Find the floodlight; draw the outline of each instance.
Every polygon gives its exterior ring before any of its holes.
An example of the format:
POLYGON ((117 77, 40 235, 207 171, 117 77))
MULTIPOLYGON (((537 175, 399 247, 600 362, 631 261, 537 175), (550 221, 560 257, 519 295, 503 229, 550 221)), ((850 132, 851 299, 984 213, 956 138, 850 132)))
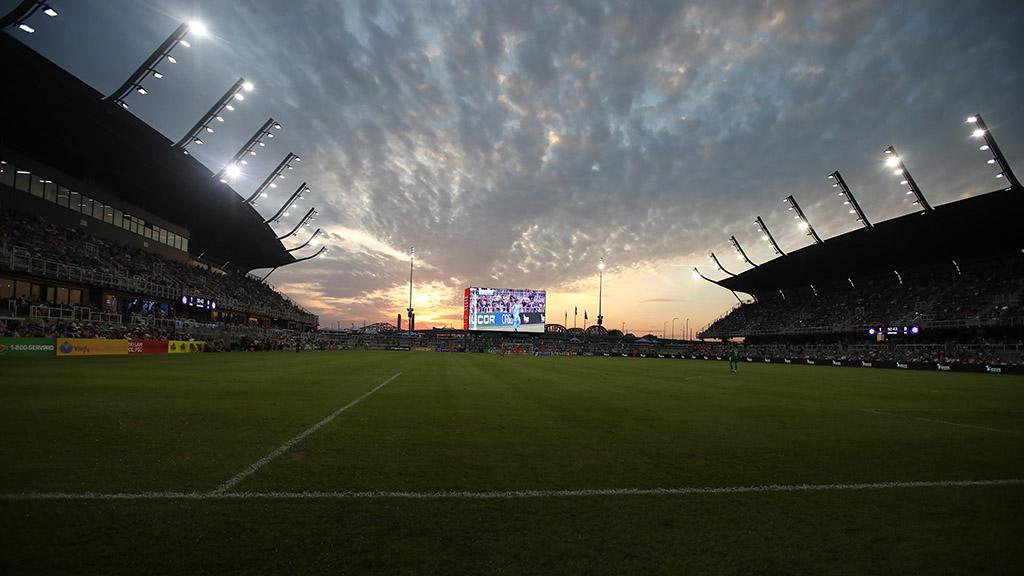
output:
POLYGON ((161 79, 163 78, 163 74, 155 70, 152 72, 152 76, 156 79, 161 79))
POLYGON ((226 175, 231 178, 236 178, 241 175, 241 168, 236 164, 229 164, 225 170, 226 175))
POLYGON ((972 137, 976 138, 981 137, 985 134, 985 130, 983 129, 977 128, 979 129, 975 129, 972 133, 972 137))
POLYGON ((26 24, 20 24, 19 27, 20 29, 29 34, 34 33, 35 29, 31 27, 26 24))
POLYGON ((179 41, 179 44, 187 48, 191 48, 191 44, 187 41, 183 39, 179 41))
POLYGON ((198 37, 202 37, 208 34, 208 30, 205 24, 202 21, 194 20, 188 23, 189 31, 193 33, 198 37))
POLYGON ((137 89, 137 92, 142 95, 144 95, 148 94, 148 92, 143 86, 139 86, 137 89))
POLYGON ((252 82, 251 82, 246 81, 242 86, 245 91, 250 92, 254 89, 254 86, 252 82))
POLYGON ((240 93, 236 93, 234 96, 235 99, 241 101, 245 100, 244 99, 244 95, 240 93))
POLYGON ((166 58, 167 61, 172 64, 176 64, 177 62, 177 60, 172 56, 168 55, 166 58))
POLYGON ((976 123, 977 121, 977 117, 975 116, 970 116, 966 119, 966 123, 976 123))
POLYGON ((899 162, 899 158, 894 155, 889 154, 886 159, 886 165, 890 167, 895 167, 897 166, 899 162))
POLYGON ((45 10, 42 12, 46 15, 50 17, 54 17, 58 16, 58 12, 50 6, 46 6, 45 10))

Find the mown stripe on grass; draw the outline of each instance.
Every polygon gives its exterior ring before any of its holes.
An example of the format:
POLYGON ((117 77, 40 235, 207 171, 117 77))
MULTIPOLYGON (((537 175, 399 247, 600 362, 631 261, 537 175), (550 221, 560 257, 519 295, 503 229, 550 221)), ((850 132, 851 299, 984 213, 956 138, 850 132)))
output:
POLYGON ((1 500, 117 500, 184 499, 200 500, 217 499, 417 499, 506 499, 619 496, 641 496, 722 494, 824 491, 843 491, 955 487, 978 487, 1024 485, 1024 478, 985 480, 895 481, 867 483, 759 485, 706 487, 587 489, 565 490, 458 491, 337 491, 315 492, 163 492, 113 493, 86 492, 80 493, 38 493, 0 494, 1 500))

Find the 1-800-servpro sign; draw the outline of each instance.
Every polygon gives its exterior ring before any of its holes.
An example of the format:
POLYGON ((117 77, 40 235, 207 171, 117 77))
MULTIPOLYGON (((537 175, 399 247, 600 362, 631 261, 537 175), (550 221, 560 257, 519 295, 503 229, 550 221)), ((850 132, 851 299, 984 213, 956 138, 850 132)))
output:
POLYGON ((0 338, 0 357, 29 356, 55 356, 55 340, 51 338, 0 338))

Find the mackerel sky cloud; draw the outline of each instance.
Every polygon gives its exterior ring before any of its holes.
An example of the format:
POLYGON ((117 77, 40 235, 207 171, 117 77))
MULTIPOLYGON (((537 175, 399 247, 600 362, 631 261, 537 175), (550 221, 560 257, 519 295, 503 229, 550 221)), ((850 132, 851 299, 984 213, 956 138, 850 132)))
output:
MULTIPOLYGON (((289 150, 304 158, 296 177, 308 181, 331 249, 329 257, 276 271, 272 283, 330 323, 390 320, 407 306, 408 246, 416 245, 418 326, 461 324, 461 289, 471 285, 549 289, 549 323, 576 306, 596 317, 598 258, 606 258, 604 310, 608 326, 656 332, 672 317, 691 318, 691 328, 709 322, 736 301, 728 292, 689 276, 694 264, 717 279, 706 254, 713 250, 734 273, 745 268, 727 244, 734 233, 756 263, 773 257, 751 223, 760 214, 789 251, 810 242, 787 218, 782 198, 793 193, 823 238, 857 227, 824 179, 840 169, 871 219, 879 221, 911 211, 898 183, 881 162, 881 149, 894 144, 933 205, 997 189, 998 185, 962 121, 971 113, 982 112, 1013 166, 1024 159, 1021 64, 1024 5, 1018 2, 735 1, 687 2, 509 1, 505 2, 149 1, 56 1, 62 16, 20 39, 102 92, 111 92, 180 21, 200 17, 210 29, 144 98, 133 99, 131 111, 174 141, 241 75, 257 88, 196 155, 216 171, 269 115, 285 125, 278 138, 249 165, 235 188, 245 197, 289 150)), ((269 211, 289 193, 280 188, 261 210, 269 211)))

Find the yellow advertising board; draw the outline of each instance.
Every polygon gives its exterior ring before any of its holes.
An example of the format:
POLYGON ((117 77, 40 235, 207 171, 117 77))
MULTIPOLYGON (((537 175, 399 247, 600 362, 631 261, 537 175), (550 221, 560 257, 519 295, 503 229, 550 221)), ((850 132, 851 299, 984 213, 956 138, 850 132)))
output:
POLYGON ((129 353, 128 349, 129 341, 120 339, 92 339, 58 338, 56 341, 56 356, 63 356, 113 355, 125 355, 129 353))
POLYGON ((168 353, 172 354, 179 353, 195 353, 204 352, 206 343, 202 341, 190 341, 170 340, 168 343, 168 353))

